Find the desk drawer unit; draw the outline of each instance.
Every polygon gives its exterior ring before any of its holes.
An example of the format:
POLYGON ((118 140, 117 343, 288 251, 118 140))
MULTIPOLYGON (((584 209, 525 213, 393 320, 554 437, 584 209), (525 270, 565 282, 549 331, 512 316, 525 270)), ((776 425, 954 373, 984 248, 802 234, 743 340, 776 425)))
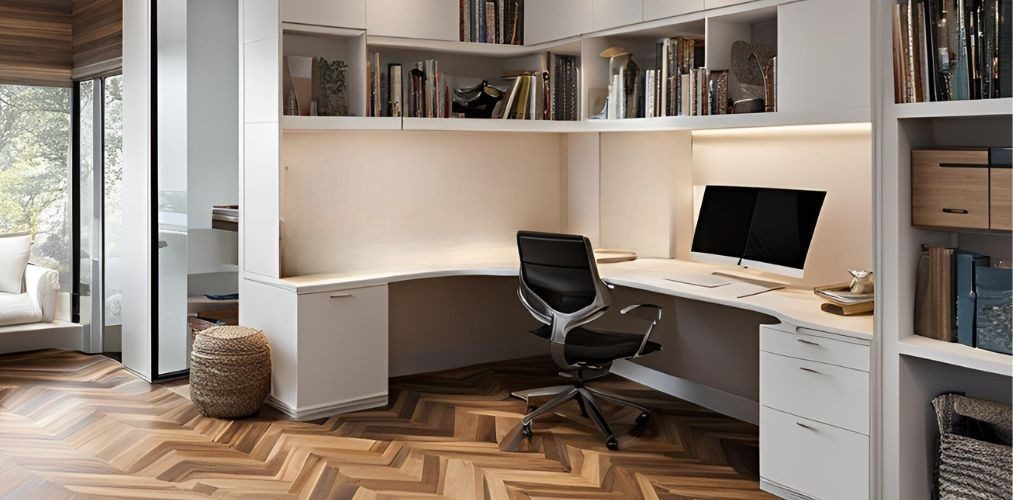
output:
POLYGON ((861 340, 808 329, 798 329, 784 325, 761 326, 760 355, 760 407, 761 486, 777 494, 790 497, 822 499, 859 499, 868 497, 869 467, 869 420, 870 346, 861 340))
POLYGON ((869 469, 868 465, 869 441, 867 436, 836 427, 769 408, 760 407, 760 438, 761 442, 760 461, 762 479, 782 487, 802 498, 808 497, 824 500, 851 500, 867 498, 869 489, 869 469))
POLYGON ((762 351, 844 367, 867 372, 870 366, 870 346, 861 343, 844 340, 835 340, 828 334, 806 329, 795 329, 787 328, 781 331, 782 326, 777 324, 777 328, 765 326, 761 328, 760 349, 762 351))
POLYGON ((842 367, 779 355, 766 352, 760 352, 760 381, 762 405, 823 422, 863 434, 868 434, 869 424, 869 373, 842 367))

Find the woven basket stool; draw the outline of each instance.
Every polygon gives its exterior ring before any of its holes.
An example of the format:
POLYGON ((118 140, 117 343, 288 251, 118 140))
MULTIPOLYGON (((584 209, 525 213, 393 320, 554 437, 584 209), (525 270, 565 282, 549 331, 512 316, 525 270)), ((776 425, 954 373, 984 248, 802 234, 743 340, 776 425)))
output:
POLYGON ((190 388, 192 400, 203 415, 218 418, 239 418, 251 415, 259 411, 270 391, 271 377, 270 347, 266 336, 259 330, 237 326, 224 326, 207 329, 197 334, 191 351, 190 388))

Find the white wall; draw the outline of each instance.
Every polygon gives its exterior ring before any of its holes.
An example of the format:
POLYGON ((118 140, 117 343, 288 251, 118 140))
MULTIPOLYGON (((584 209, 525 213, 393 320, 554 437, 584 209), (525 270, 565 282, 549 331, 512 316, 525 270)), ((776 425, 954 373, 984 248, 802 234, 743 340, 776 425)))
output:
POLYGON ((602 247, 629 249, 646 258, 672 258, 677 256, 679 245, 688 246, 688 241, 679 241, 677 230, 687 218, 691 209, 689 189, 692 169, 691 137, 688 131, 672 132, 638 132, 601 134, 601 182, 600 193, 601 215, 601 243, 602 247))
POLYGON ((372 271, 413 267, 450 261, 476 253, 516 257, 515 232, 521 229, 557 231, 563 228, 561 139, 557 134, 515 134, 420 132, 342 132, 338 133, 287 133, 284 139, 283 164, 283 258, 285 275, 372 271))
POLYGON ((794 280, 795 284, 807 287, 849 280, 848 269, 872 269, 872 229, 871 132, 868 126, 850 125, 697 132, 693 138, 693 185, 718 184, 824 190, 828 192, 810 250, 803 280, 794 280))

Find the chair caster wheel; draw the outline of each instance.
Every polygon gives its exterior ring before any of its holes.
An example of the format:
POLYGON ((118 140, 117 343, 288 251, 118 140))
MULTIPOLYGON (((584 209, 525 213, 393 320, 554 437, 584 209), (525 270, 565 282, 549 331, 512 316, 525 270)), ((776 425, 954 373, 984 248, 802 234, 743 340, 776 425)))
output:
POLYGON ((530 422, 528 423, 523 423, 522 421, 522 426, 521 430, 523 435, 529 438, 533 436, 532 424, 530 422))
POLYGON ((635 437, 640 437, 646 432, 647 426, 649 419, 649 414, 645 412, 639 415, 635 420, 635 424, 628 434, 635 437))
POLYGON ((619 445, 618 441, 614 438, 612 438, 607 441, 606 445, 608 449, 614 451, 618 451, 619 449, 619 445))

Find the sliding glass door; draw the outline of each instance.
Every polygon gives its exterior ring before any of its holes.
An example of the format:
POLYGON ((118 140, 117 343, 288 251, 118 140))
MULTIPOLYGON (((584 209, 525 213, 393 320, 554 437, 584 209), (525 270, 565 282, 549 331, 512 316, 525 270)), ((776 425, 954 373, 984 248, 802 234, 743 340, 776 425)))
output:
POLYGON ((121 149, 121 120, 122 96, 120 75, 77 82, 75 90, 77 97, 77 127, 76 154, 78 247, 76 311, 77 321, 83 325, 87 341, 86 349, 91 352, 120 352, 119 338, 120 296, 115 295, 122 277, 114 272, 119 271, 119 237, 121 229, 120 186, 122 178, 119 160, 121 149))

